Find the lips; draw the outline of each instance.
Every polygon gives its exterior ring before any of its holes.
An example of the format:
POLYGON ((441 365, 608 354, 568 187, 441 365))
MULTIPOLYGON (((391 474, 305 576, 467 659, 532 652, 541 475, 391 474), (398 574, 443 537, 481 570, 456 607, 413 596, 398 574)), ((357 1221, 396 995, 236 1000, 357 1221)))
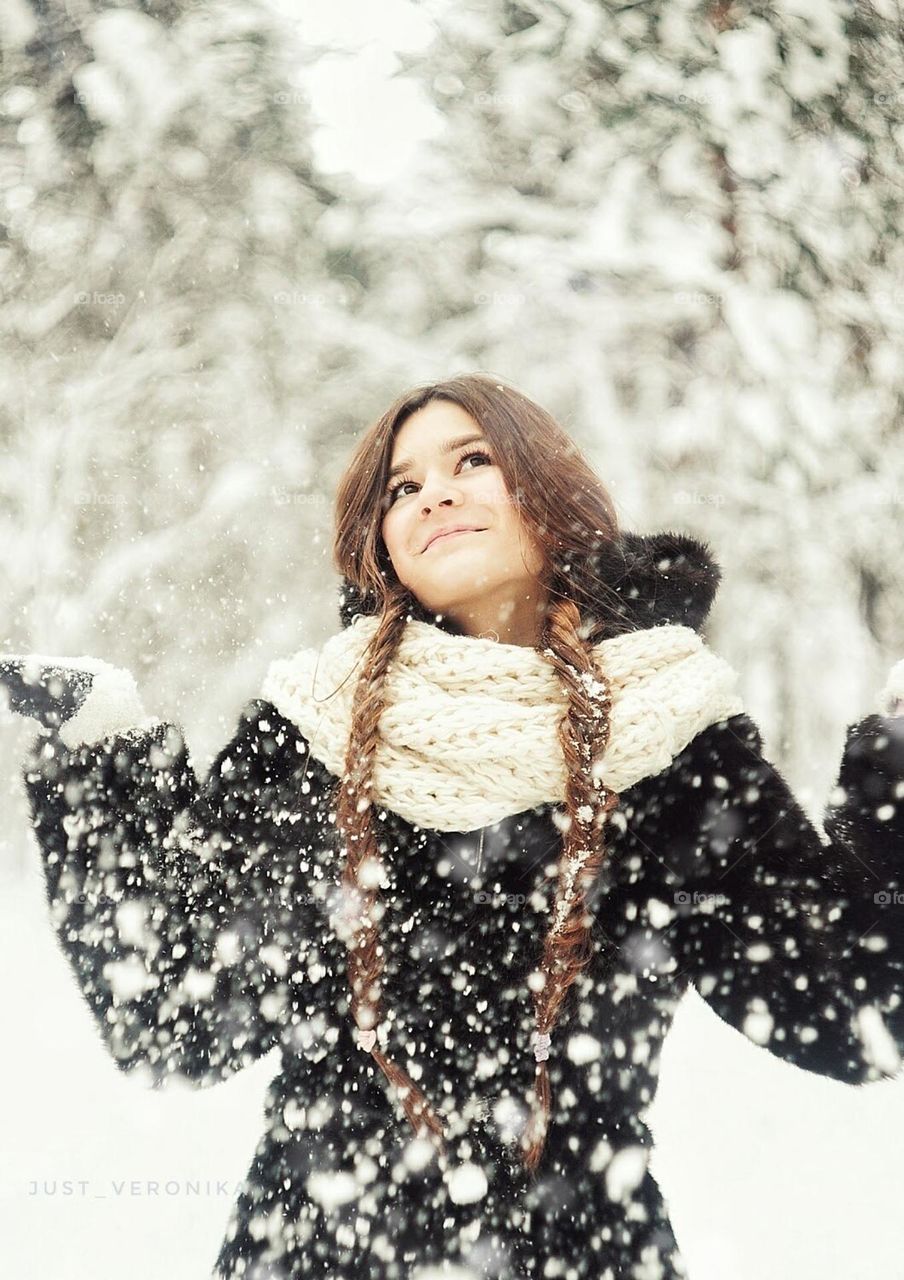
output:
POLYGON ((424 552, 430 548, 435 542, 446 539, 459 533, 484 531, 483 529, 473 526, 457 526, 437 531, 432 535, 423 549, 424 552))

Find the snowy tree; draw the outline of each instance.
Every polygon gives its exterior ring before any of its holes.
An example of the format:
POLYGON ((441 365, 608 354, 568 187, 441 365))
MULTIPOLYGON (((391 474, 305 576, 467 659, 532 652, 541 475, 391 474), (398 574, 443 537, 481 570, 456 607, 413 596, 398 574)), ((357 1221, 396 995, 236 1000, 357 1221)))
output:
POLYGON ((262 3, 25 5, 11 11, 0 91, 5 185, 2 324, 7 334, 0 513, 3 535, 3 630, 13 648, 103 655, 159 680, 159 697, 198 696, 226 722, 252 667, 297 642, 316 586, 324 623, 335 625, 335 600, 320 588, 331 571, 327 545, 334 475, 319 463, 333 458, 337 413, 351 417, 352 373, 361 344, 349 319, 360 284, 351 266, 320 234, 321 219, 350 192, 321 178, 312 160, 310 111, 296 73, 316 52, 300 43, 297 29, 262 3))
POLYGON ((382 274, 372 299, 406 334, 429 330, 446 367, 491 369, 540 397, 572 427, 611 486, 625 523, 633 527, 678 526, 713 538, 730 582, 713 619, 721 644, 745 671, 769 736, 799 784, 813 781, 812 762, 820 744, 872 701, 882 665, 899 651, 904 611, 900 587, 903 368, 898 357, 904 319, 899 242, 904 63, 897 10, 889 4, 727 4, 686 0, 641 4, 497 0, 494 4, 431 5, 439 30, 434 47, 405 61, 444 116, 448 130, 411 179, 366 214, 358 239, 382 274))

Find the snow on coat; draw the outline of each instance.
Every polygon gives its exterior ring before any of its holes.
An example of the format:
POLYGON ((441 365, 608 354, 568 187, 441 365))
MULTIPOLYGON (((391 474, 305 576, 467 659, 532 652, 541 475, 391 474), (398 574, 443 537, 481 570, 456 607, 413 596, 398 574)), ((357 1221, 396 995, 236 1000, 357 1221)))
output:
MULTIPOLYGON (((532 1005, 526 979, 536 963, 561 839, 548 804, 467 833, 421 830, 385 809, 374 813, 389 880, 380 932, 386 951, 383 1004, 393 1054, 444 1117, 451 1167, 444 1171, 413 1132, 374 1061, 355 1042, 343 945, 329 925, 339 875, 332 776, 309 752, 300 731, 263 698, 253 698, 202 783, 194 772, 179 725, 148 721, 136 708, 133 730, 66 746, 55 733, 36 741, 23 769, 54 928, 111 1055, 124 1072, 141 1066, 156 1084, 175 1073, 201 1086, 213 1085, 279 1045, 283 1063, 267 1092, 266 1127, 238 1197, 216 1264, 217 1276, 269 1280, 462 1277, 670 1277, 686 1274, 660 1192, 647 1166, 652 1137, 640 1117, 655 1095, 662 1042, 688 983, 736 1030, 790 1064, 851 1084, 895 1073, 904 1039, 900 866, 904 865, 904 719, 871 714, 850 727, 822 839, 763 750, 758 727, 742 712, 700 732, 663 771, 625 791, 606 829, 608 853, 592 890, 594 959, 570 989, 548 1057, 554 1112, 538 1177, 526 1176, 511 1144, 534 1076, 532 1005)), ((705 623, 721 575, 708 547, 684 534, 628 534, 600 568, 617 593, 616 628, 705 623)), ((362 602, 345 583, 340 616, 346 626, 362 602)))

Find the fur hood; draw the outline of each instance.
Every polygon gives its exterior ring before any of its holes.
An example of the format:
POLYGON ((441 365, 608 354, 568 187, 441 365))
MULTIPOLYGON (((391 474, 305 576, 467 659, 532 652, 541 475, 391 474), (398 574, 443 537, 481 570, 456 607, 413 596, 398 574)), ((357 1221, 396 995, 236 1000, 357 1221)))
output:
MULTIPOLYGON (((669 530, 646 534, 623 530, 615 542, 593 552, 588 565, 594 576, 607 585, 614 594, 598 600, 598 616, 610 618, 613 631, 633 630, 668 624, 686 625, 699 632, 705 623, 721 580, 721 570, 707 543, 687 534, 669 530)), ((340 588, 340 620, 343 628, 348 627, 357 614, 372 614, 377 611, 375 598, 363 596, 348 578, 343 578, 340 588)), ((420 620, 433 623, 436 616, 425 610, 415 610, 420 620)))

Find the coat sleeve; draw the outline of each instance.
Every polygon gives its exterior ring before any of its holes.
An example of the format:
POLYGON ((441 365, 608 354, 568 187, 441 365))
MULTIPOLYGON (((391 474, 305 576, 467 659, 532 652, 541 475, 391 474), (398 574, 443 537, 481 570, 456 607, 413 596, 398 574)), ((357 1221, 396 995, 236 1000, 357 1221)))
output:
POLYGON ((318 914, 311 888, 311 840, 316 838, 319 797, 304 777, 306 743, 268 702, 253 699, 243 708, 235 734, 217 756, 204 782, 199 785, 179 726, 147 719, 133 706, 132 730, 124 727, 122 707, 111 722, 119 727, 105 736, 97 717, 87 742, 70 723, 65 743, 57 732, 38 739, 29 752, 23 774, 53 927, 110 1054, 124 1072, 142 1064, 154 1085, 175 1072, 201 1086, 217 1083, 275 1046, 292 996, 294 1009, 311 993, 318 958, 311 942, 318 914))
POLYGON ((668 838, 663 860, 672 874, 669 904, 675 913, 666 935, 672 960, 721 1018, 775 1055, 802 1068, 848 1083, 863 1083, 898 1073, 904 1048, 904 914, 904 718, 873 714, 848 728, 840 769, 824 816, 825 837, 813 826, 776 767, 764 758, 760 730, 746 714, 738 714, 707 729, 676 759, 677 773, 661 828, 668 838))

